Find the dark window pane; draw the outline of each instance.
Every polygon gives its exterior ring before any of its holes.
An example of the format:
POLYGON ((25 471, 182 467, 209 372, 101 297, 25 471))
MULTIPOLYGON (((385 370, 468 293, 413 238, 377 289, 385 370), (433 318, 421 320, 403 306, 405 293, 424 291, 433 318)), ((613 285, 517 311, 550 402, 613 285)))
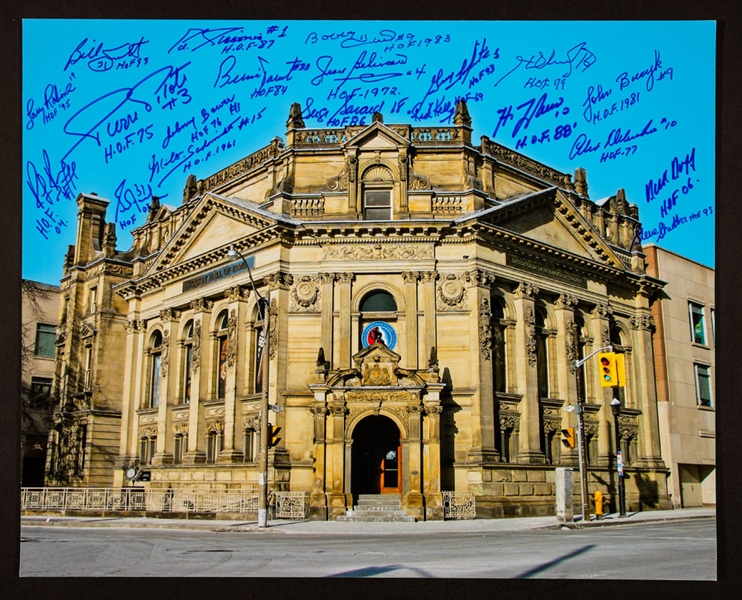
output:
POLYGON ((52 358, 54 357, 55 344, 56 334, 54 325, 38 324, 37 327, 35 353, 38 356, 52 358))
POLYGON ((388 293, 384 291, 375 291, 366 296, 361 303, 360 308, 362 312, 372 312, 395 311, 397 310, 397 306, 393 297, 388 293))
POLYGON ((368 207, 382 207, 380 206, 389 207, 390 205, 390 192, 386 191, 371 191, 365 193, 365 205, 368 207))

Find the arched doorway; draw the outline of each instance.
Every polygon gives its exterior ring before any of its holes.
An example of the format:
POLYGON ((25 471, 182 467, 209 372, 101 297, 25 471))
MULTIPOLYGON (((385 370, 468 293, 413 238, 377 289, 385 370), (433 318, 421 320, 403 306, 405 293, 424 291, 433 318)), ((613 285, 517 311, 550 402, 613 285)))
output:
POLYGON ((377 415, 364 418, 356 427, 353 433, 353 439, 351 459, 351 490, 354 496, 361 494, 401 493, 401 454, 400 433, 396 424, 389 417, 377 415))

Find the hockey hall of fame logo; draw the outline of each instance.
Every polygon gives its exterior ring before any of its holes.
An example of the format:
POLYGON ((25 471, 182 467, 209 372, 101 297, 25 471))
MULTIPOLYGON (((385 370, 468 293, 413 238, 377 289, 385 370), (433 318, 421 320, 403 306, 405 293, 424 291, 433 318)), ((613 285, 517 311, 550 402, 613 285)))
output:
POLYGON ((362 333, 362 343, 364 348, 378 342, 392 350, 396 347, 397 341, 397 335, 395 330, 389 323, 381 321, 375 321, 365 326, 362 333))

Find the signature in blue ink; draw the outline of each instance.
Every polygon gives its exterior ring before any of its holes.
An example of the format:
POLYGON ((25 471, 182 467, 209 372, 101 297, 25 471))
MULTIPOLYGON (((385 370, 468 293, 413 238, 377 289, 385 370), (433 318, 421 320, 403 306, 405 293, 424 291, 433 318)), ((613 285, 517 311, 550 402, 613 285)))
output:
POLYGON ((661 58, 659 50, 654 50, 654 63, 648 68, 634 74, 629 77, 628 72, 624 72, 615 79, 621 90, 635 82, 646 78, 645 86, 647 91, 651 91, 654 87, 656 74, 658 81, 668 76, 672 80, 673 72, 672 66, 667 69, 663 69, 661 58))
POLYGON ((576 71, 584 72, 594 64, 597 60, 595 54, 587 48, 587 42, 582 42, 568 49, 566 59, 562 60, 557 60, 557 55, 556 50, 552 50, 548 56, 539 50, 537 57, 535 54, 528 58, 518 55, 516 58, 516 65, 509 71, 502 76, 494 85, 496 86, 522 66, 527 70, 534 69, 540 70, 550 67, 561 65, 568 65, 567 70, 560 76, 564 79, 568 78, 576 71))
MULTIPOLYGON (((560 97, 556 102, 548 102, 548 94, 544 93, 538 99, 532 98, 521 104, 517 107, 517 111, 523 111, 512 132, 511 137, 516 137, 521 129, 526 130, 533 120, 547 114, 554 113, 558 115, 565 115, 569 113, 569 107, 561 108, 564 103, 564 98, 560 97)), ((493 139, 496 135, 500 128, 515 118, 512 105, 509 105, 498 110, 497 112, 500 116, 493 134, 493 139)))
POLYGON ((96 41, 89 42, 89 38, 84 38, 77 46, 70 55, 63 70, 66 71, 70 66, 74 66, 77 62, 87 59, 87 64, 89 69, 95 72, 103 72, 111 69, 116 61, 129 57, 136 59, 140 58, 141 47, 145 44, 150 42, 141 37, 139 41, 125 43, 113 48, 105 48, 102 42, 96 45, 96 41))
POLYGON ((327 55, 316 58, 315 65, 321 72, 310 81, 312 85, 317 86, 323 83, 326 76, 340 75, 333 80, 341 82, 335 88, 336 93, 347 81, 357 80, 363 83, 374 83, 397 77, 403 76, 405 72, 364 72, 356 75, 355 72, 373 69, 377 70, 389 67, 395 67, 407 64, 408 59, 407 55, 396 53, 395 58, 387 59, 380 57, 374 50, 370 55, 364 49, 356 59, 352 67, 332 68, 333 57, 327 55))
POLYGON ((45 89, 43 106, 35 107, 34 99, 29 99, 26 106, 26 115, 29 119, 26 124, 26 129, 30 130, 34 128, 36 118, 42 117, 42 121, 45 125, 58 115, 58 108, 67 109, 70 105, 69 95, 77 90, 70 81, 61 92, 55 84, 48 84, 45 89))
POLYGON ((28 161, 26 167, 26 183, 35 199, 37 208, 42 208, 45 201, 48 205, 53 205, 63 199, 74 199, 75 191, 72 186, 78 177, 76 170, 76 164, 73 160, 69 165, 64 160, 60 161, 59 168, 55 173, 52 169, 50 159, 46 150, 43 150, 43 169, 41 174, 33 162, 28 161))
POLYGON ((639 133, 633 135, 630 128, 624 132, 621 128, 615 128, 610 131, 604 144, 605 148, 622 144, 656 133, 658 129, 652 126, 653 119, 650 119, 639 133))
MULTIPOLYGON (((263 38, 262 34, 248 35, 229 35, 231 34, 244 31, 244 27, 214 28, 191 28, 168 50, 168 54, 174 50, 194 52, 205 46, 213 47, 224 46, 223 52, 228 52, 240 50, 246 50, 254 47, 258 49, 270 49, 276 40, 263 38)), ((278 30, 272 26, 268 28, 268 33, 273 33, 278 30)), ((278 37, 284 37, 288 26, 286 26, 278 37)))
MULTIPOLYGON (((141 185, 137 183, 132 186, 127 186, 127 182, 124 178, 117 187, 114 194, 117 202, 115 210, 114 220, 119 226, 123 228, 136 222, 136 215, 131 218, 128 223, 119 221, 119 217, 133 209, 140 213, 148 212, 149 207, 149 203, 152 197, 152 189, 149 184, 141 185)), ((162 200, 166 196, 159 196, 162 200)))
POLYGON ((580 156, 586 155, 597 151, 601 146, 600 142, 593 144, 592 140, 584 133, 581 133, 574 141, 569 153, 570 160, 580 156))
POLYGON ((250 73, 232 73, 237 64, 237 58, 233 55, 229 55, 220 63, 218 72, 213 87, 223 88, 228 85, 233 85, 259 78, 261 74, 260 72, 250 73))
POLYGON ((190 103, 191 97, 185 85, 186 77, 183 70, 192 63, 188 62, 179 67, 165 66, 153 72, 131 87, 120 88, 107 93, 92 101, 76 112, 64 125, 64 133, 79 138, 62 158, 64 161, 85 139, 92 139, 101 147, 100 128, 123 107, 140 108, 147 112, 153 111, 152 99, 163 108, 172 108, 178 100, 185 105, 190 103))

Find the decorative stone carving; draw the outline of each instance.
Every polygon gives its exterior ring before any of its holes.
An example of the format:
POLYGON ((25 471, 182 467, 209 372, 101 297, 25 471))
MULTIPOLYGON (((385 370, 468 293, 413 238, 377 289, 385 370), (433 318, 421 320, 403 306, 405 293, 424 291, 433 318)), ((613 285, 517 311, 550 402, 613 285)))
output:
POLYGON ((568 364, 570 373, 575 373, 576 369, 575 363, 577 359, 578 331, 578 325, 570 319, 566 324, 565 340, 568 364))
POLYGON ((222 433, 224 430, 224 424, 222 420, 214 420, 206 422, 206 431, 209 433, 222 433))
POLYGON ((304 275, 297 280, 291 290, 290 295, 291 301, 290 312, 319 312, 320 307, 321 293, 315 277, 304 275))
POLYGON ((364 244, 340 244, 323 247, 323 260, 395 260, 428 259, 434 258, 433 245, 403 244, 378 244, 374 245, 364 244))
POLYGON ((195 319, 192 340, 192 350, 191 369, 192 373, 196 373, 200 366, 201 337, 201 321, 195 319))
POLYGON ((316 276, 316 280, 323 284, 332 284, 337 278, 336 274, 332 273, 321 273, 316 276))
POLYGON ((138 319, 133 319, 128 321, 126 328, 128 333, 134 333, 139 332, 143 330, 143 324, 142 320, 138 319))
POLYGON ((270 302, 270 331, 269 358, 271 359, 275 358, 278 341, 278 311, 276 299, 274 297, 270 302))
POLYGON ((190 307, 195 311, 208 311, 212 309, 214 302, 210 300, 203 298, 199 298, 190 302, 190 307))
POLYGON ((556 309, 572 309, 578 304, 578 300, 574 295, 564 294, 560 294, 555 303, 556 309))
POLYGON ((516 298, 522 299, 525 298, 533 298, 540 292, 539 288, 534 285, 527 282, 521 282, 517 287, 514 293, 516 298))
POLYGON ((509 430, 514 431, 519 431, 520 417, 513 414, 506 414, 508 415, 501 416, 499 420, 500 425, 500 429, 505 431, 509 430))
POLYGON ((407 177, 408 167, 408 159, 406 155, 400 154, 398 157, 398 166, 400 178, 401 181, 406 181, 407 177))
POLYGON ((235 363, 237 347, 237 314, 235 309, 232 309, 228 321, 227 332, 228 338, 227 351, 227 355, 226 359, 228 367, 233 367, 235 363))
POLYGON ((305 125, 302 114, 301 108, 299 103, 292 103, 290 110, 289 116, 286 125, 288 129, 304 129, 305 125))
POLYGON ((333 417, 343 417, 348 413, 348 409, 344 406, 331 406, 330 409, 330 413, 331 413, 333 417))
POLYGON ((243 299, 249 299, 250 289, 248 288, 244 288, 238 285, 239 286, 234 286, 225 290, 225 295, 229 302, 234 302, 243 299))
POLYGON ((607 346, 611 344, 610 333, 608 326, 604 326, 602 330, 602 343, 603 347, 607 346))
POLYGON ((357 179, 357 175, 358 163, 357 157, 353 155, 349 155, 346 161, 346 170, 348 178, 351 183, 355 183, 357 179))
POLYGON ((652 331, 655 327, 655 323, 654 318, 650 315, 640 315, 631 318, 630 321, 632 328, 637 329, 652 331))
POLYGON ((390 371, 391 367, 387 365, 382 365, 375 363, 372 365, 367 367, 364 371, 362 381, 362 385, 379 386, 391 385, 391 375, 390 371))
POLYGON ((606 318, 610 317, 613 313, 613 308, 608 304, 599 304, 595 306, 592 312, 593 316, 599 317, 606 318))
POLYGON ((437 310, 445 310, 453 308, 463 308, 466 300, 467 291, 462 282, 463 276, 454 274, 441 275, 441 281, 437 288, 437 310))
POLYGON ((177 435, 181 435, 188 434, 189 430, 189 426, 188 422, 179 422, 173 424, 173 432, 177 435))
POLYGON ((405 283, 416 283, 420 275, 416 272, 407 271, 403 272, 402 271, 402 276, 405 283))
POLYGON ((169 362, 169 352, 170 340, 169 331, 165 330, 163 334, 161 350, 161 375, 163 378, 167 377, 169 362))
POLYGON ((486 287, 495 281, 495 276, 493 273, 479 269, 474 269, 464 273, 464 279, 466 282, 481 286, 486 287))
POLYGON ((328 410, 326 406, 322 405, 323 406, 312 405, 310 408, 310 413, 316 417, 323 417, 328 414, 328 410))
POLYGON ((424 271, 418 273, 418 278, 424 283, 433 283, 439 278, 439 274, 435 271, 424 271))
POLYGON ((535 314, 533 308, 529 307, 526 311, 525 317, 526 329, 526 347, 529 366, 534 367, 537 361, 536 350, 537 345, 536 340, 535 314))
POLYGON ((429 178, 423 175, 421 175, 413 171, 409 178, 409 182, 408 189, 413 190, 427 190, 431 189, 431 184, 429 178))
POLYGON ((480 300, 479 311, 479 346, 480 354, 484 360, 491 360, 492 354, 492 335, 491 320, 492 316, 490 308, 490 304, 488 299, 484 298, 480 300))
POLYGON ((425 413, 429 415, 440 415, 443 411, 443 407, 439 405, 434 405, 436 406, 426 406, 425 409, 425 413))
POLYGON ((412 415, 416 414, 418 415, 422 415, 423 411, 423 406, 421 405, 409 405, 411 406, 406 406, 405 409, 408 414, 408 415, 412 415))
POLYGON ((159 314, 160 318, 162 322, 174 321, 180 318, 180 311, 176 310, 169 306, 168 308, 161 310, 159 314))
POLYGON ((260 421, 257 415, 251 415, 249 416, 243 416, 241 421, 243 430, 255 430, 259 429, 260 425, 260 421))
POLYGON ((265 277, 265 281, 269 289, 269 290, 282 289, 289 289, 289 287, 293 282, 293 277, 291 274, 280 271, 279 272, 270 274, 265 277))
POLYGON ((386 167, 382 165, 374 165, 365 171, 363 175, 363 182, 393 182, 393 176, 390 170, 386 167))

